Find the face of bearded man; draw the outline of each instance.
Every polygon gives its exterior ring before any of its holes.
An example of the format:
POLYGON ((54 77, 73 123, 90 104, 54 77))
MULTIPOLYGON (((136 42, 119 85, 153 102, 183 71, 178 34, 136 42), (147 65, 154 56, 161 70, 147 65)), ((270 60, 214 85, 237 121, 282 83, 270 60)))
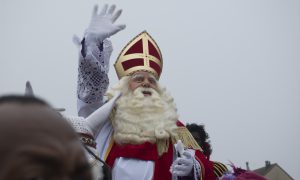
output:
POLYGON ((171 137, 176 136, 176 128, 177 130, 176 122, 178 118, 176 106, 173 99, 166 91, 166 89, 157 86, 156 90, 150 87, 138 87, 132 91, 127 87, 131 77, 123 77, 117 85, 107 92, 108 97, 112 97, 116 91, 121 91, 123 94, 116 103, 116 111, 112 121, 114 129, 114 139, 119 144, 124 144, 128 143, 133 144, 140 144, 146 142, 154 143, 158 140, 167 140, 171 137), (150 96, 144 94, 145 91, 150 92, 150 96))

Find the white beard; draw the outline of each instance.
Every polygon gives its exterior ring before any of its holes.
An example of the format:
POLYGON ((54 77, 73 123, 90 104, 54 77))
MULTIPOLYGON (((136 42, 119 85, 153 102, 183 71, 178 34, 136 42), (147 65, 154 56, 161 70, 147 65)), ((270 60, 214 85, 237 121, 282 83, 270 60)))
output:
POLYGON ((123 94, 116 104, 117 109, 114 118, 113 117, 112 122, 114 129, 114 140, 119 144, 124 144, 128 143, 133 144, 140 144, 146 142, 154 143, 158 140, 167 140, 171 137, 176 136, 176 131, 177 127, 176 122, 178 119, 177 110, 173 98, 168 94, 167 94, 165 89, 159 88, 160 93, 150 88, 145 88, 139 87, 133 93, 127 90, 123 91, 123 94), (146 96, 141 92, 144 90, 151 91, 151 96, 146 96))

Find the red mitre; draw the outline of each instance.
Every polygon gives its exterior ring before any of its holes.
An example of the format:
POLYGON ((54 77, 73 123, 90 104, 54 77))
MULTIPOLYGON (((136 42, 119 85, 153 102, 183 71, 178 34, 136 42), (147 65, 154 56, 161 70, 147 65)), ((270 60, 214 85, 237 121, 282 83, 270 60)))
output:
POLYGON ((138 71, 144 71, 152 73, 158 80, 161 74, 163 62, 161 52, 158 46, 152 37, 145 31, 144 31, 138 35, 129 42, 123 49, 119 55, 114 65, 119 79, 125 76, 131 75, 138 71))

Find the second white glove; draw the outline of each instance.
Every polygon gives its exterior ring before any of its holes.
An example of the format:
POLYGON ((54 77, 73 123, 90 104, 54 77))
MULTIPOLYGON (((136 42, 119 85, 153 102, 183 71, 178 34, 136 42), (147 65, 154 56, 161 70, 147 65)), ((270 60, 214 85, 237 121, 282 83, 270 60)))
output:
POLYGON ((171 167, 171 171, 172 175, 179 176, 186 176, 191 175, 191 174, 193 167, 194 163, 192 155, 189 151, 185 150, 184 150, 182 154, 182 157, 178 157, 173 163, 171 167))

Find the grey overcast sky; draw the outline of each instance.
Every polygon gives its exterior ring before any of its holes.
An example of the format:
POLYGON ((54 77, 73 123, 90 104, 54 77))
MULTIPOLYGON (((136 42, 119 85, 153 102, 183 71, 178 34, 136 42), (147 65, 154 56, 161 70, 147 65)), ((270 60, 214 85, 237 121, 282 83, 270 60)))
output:
POLYGON ((105 3, 114 4, 124 12, 117 22, 126 24, 128 28, 111 38, 115 49, 111 59, 111 85, 118 81, 112 65, 123 46, 133 37, 146 29, 158 43, 163 54, 164 64, 161 82, 171 92, 177 103, 181 120, 186 123, 203 123, 210 136, 213 148, 212 159, 226 163, 230 160, 238 166, 245 168, 245 162, 249 161, 251 169, 262 167, 266 159, 278 164, 296 179, 300 179, 299 163, 300 159, 300 90, 300 0, 192 0, 188 1, 170 0, 101 0, 0 0, 0 40, 0 94, 23 93, 26 81, 31 80, 36 95, 44 98, 56 107, 63 107, 67 109, 66 114, 76 115, 76 90, 78 50, 72 42, 73 34, 82 35, 89 22, 93 5, 97 3, 101 6, 105 3))

